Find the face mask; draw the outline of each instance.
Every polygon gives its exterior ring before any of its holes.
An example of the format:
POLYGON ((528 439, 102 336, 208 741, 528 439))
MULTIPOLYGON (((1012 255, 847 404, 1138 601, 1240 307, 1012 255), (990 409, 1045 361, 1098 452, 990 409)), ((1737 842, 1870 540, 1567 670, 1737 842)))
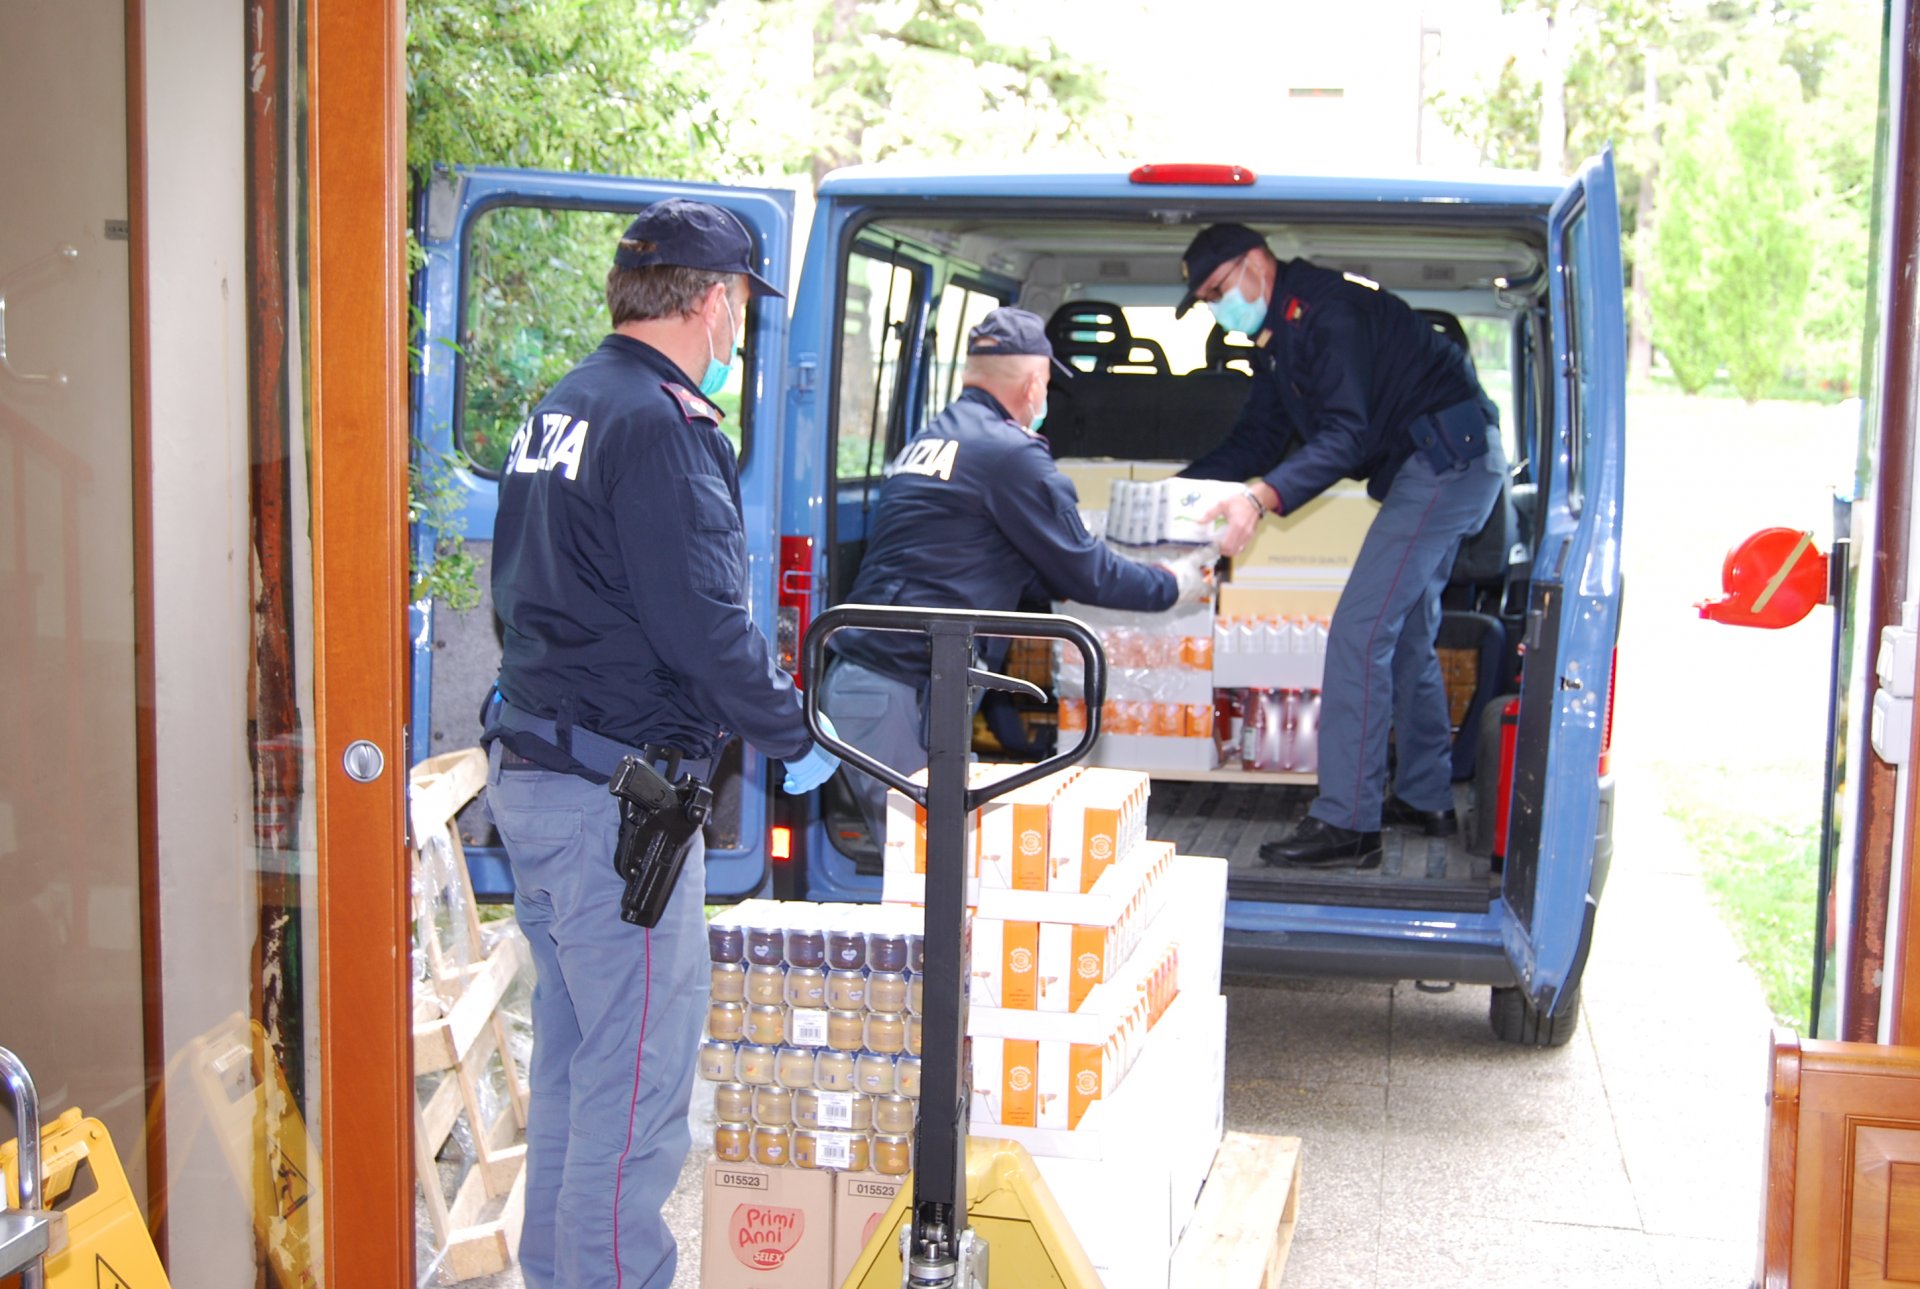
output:
MULTIPOLYGON (((732 372, 732 362, 721 363, 715 353, 710 329, 708 335, 710 351, 709 363, 700 383, 700 394, 710 398, 721 392, 729 382, 732 372)), ((731 360, 738 343, 738 331, 731 304, 729 299, 727 305, 731 337, 726 350, 731 360)))
POLYGON ((1267 308, 1263 301, 1248 299, 1237 285, 1223 293, 1220 299, 1208 305, 1215 320, 1225 331, 1252 336, 1257 334, 1265 320, 1267 308))
POLYGON ((1044 386, 1043 387, 1037 412, 1027 427, 1030 433, 1038 434, 1046 418, 1048 410, 1044 386))

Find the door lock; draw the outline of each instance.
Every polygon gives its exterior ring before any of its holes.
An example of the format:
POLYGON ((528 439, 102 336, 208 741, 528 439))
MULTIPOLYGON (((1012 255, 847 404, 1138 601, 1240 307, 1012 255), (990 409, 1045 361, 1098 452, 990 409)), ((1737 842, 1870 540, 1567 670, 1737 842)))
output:
POLYGON ((378 779, 384 770, 384 755, 375 744, 367 740, 356 740, 347 747, 343 755, 343 767, 348 777, 359 783, 370 783, 378 779))

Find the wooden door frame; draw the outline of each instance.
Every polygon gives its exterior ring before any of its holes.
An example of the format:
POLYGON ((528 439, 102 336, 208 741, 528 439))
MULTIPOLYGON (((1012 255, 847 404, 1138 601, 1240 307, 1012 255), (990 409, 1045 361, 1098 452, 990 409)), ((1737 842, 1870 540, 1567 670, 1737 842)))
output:
POLYGON ((309 176, 315 712, 320 960, 320 1045, 326 1284, 401 1288, 414 1282, 408 888, 404 844, 406 625, 407 602, 404 230, 404 0, 326 0, 308 5, 309 176), (358 740, 372 741, 384 758, 384 771, 370 783, 355 782, 343 769, 345 749, 358 740))

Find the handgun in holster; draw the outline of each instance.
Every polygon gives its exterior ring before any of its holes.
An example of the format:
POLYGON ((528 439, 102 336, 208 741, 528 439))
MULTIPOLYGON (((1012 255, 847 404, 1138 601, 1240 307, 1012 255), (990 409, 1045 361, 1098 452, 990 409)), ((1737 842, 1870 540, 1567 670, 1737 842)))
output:
MULTIPOLYGON (((620 762, 608 789, 619 802, 621 820, 614 860, 615 872, 626 882, 621 901, 621 917, 626 923, 648 928, 656 926, 665 910, 694 839, 709 817, 713 795, 706 783, 687 773, 670 782, 640 757, 628 756, 620 762)), ((668 775, 678 767, 676 757, 668 763, 668 775)))

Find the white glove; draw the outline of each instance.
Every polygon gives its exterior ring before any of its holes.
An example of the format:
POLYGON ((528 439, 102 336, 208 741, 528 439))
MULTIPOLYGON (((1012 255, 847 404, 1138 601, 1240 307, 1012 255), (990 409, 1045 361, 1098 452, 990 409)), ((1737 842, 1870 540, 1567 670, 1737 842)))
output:
POLYGON ((1215 566, 1219 557, 1219 548, 1209 545, 1197 549, 1160 565, 1175 577, 1178 591, 1176 602, 1198 601, 1205 602, 1212 598, 1215 580, 1215 566))

